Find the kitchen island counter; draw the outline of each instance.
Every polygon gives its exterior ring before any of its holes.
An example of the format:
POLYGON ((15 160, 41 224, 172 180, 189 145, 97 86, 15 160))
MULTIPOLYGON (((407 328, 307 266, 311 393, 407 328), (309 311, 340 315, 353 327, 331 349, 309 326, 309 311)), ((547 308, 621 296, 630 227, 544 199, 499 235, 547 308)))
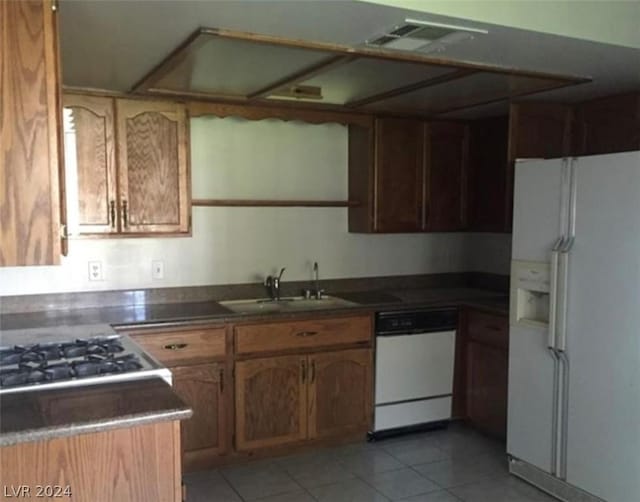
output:
POLYGON ((151 424, 158 422, 188 419, 192 414, 191 409, 179 398, 165 381, 159 378, 148 379, 55 389, 31 390, 0 395, 0 447, 27 442, 39 441, 151 424))

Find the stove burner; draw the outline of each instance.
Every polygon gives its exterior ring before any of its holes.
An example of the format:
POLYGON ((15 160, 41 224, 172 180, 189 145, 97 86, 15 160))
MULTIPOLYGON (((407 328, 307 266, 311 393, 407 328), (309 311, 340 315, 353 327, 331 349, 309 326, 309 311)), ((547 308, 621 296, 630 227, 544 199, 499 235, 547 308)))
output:
POLYGON ((119 336, 97 337, 85 339, 79 339, 69 343, 59 343, 37 344, 25 346, 19 345, 9 348, 0 348, 0 388, 11 387, 28 384, 49 382, 94 376, 122 373, 140 370, 144 367, 135 353, 126 353, 119 336))

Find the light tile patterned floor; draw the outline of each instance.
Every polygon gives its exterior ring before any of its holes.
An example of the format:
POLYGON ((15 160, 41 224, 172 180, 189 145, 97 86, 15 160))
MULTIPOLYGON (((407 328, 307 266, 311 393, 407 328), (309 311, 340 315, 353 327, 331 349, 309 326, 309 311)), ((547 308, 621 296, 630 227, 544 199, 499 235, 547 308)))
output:
POLYGON ((504 445, 457 424, 446 429, 388 439, 372 443, 363 442, 332 448, 325 448, 296 455, 252 462, 243 465, 189 474, 184 478, 187 485, 188 502, 233 502, 250 501, 273 502, 384 502, 389 501, 422 502, 550 502, 554 499, 508 474, 504 445))

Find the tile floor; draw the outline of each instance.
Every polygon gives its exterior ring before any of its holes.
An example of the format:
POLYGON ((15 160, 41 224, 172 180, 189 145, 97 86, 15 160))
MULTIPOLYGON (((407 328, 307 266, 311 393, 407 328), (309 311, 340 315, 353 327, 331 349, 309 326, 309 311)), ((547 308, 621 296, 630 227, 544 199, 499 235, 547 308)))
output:
POLYGON ((186 502, 231 502, 250 501, 275 502, 376 502, 380 501, 435 502, 542 502, 555 500, 538 490, 508 474, 504 445, 458 425, 452 425, 447 429, 388 439, 372 443, 363 442, 284 457, 256 461, 242 465, 189 474, 185 478, 188 497, 186 502))

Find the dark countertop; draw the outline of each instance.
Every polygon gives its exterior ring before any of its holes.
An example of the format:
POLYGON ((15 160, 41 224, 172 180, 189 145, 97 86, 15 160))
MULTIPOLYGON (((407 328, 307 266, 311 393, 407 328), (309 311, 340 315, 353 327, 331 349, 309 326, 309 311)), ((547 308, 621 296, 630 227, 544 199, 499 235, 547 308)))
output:
POLYGON ((7 314, 0 316, 0 346, 2 342, 2 330, 26 329, 36 327, 53 327, 61 325, 88 324, 109 324, 118 328, 130 328, 148 325, 162 325, 166 326, 198 323, 225 322, 265 319, 283 319, 313 314, 324 315, 335 313, 356 312, 380 310, 466 305, 479 307, 492 310, 500 314, 508 315, 508 296, 501 292, 470 288, 428 288, 416 289, 341 293, 337 292, 331 295, 353 302, 355 305, 321 309, 275 312, 259 315, 238 314, 231 311, 214 301, 123 306, 117 307, 51 310, 42 312, 7 314))
POLYGON ((0 408, 0 447, 21 443, 136 426, 162 421, 170 421, 188 419, 192 414, 191 409, 180 400, 169 385, 160 378, 143 380, 56 389, 10 393, 1 396, 2 402, 0 408))
MULTIPOLYGON (((234 313, 214 301, 139 305, 115 307, 54 310, 40 312, 8 314, 0 316, 0 346, 31 342, 34 334, 50 329, 52 337, 60 325, 75 326, 80 331, 90 328, 100 330, 113 328, 123 329, 150 326, 178 326, 202 323, 215 323, 295 318, 301 316, 411 309, 417 308, 470 306, 508 316, 508 298, 504 293, 472 288, 426 288, 383 291, 332 293, 338 297, 350 301, 353 305, 323 309, 301 310, 251 315, 234 313)), ((0 411, 0 446, 124 427, 128 427, 164 420, 180 420, 190 417, 192 412, 175 394, 169 385, 159 379, 137 381, 5 394, 1 396, 0 411)), ((74 336, 83 336, 79 331, 74 336)))

